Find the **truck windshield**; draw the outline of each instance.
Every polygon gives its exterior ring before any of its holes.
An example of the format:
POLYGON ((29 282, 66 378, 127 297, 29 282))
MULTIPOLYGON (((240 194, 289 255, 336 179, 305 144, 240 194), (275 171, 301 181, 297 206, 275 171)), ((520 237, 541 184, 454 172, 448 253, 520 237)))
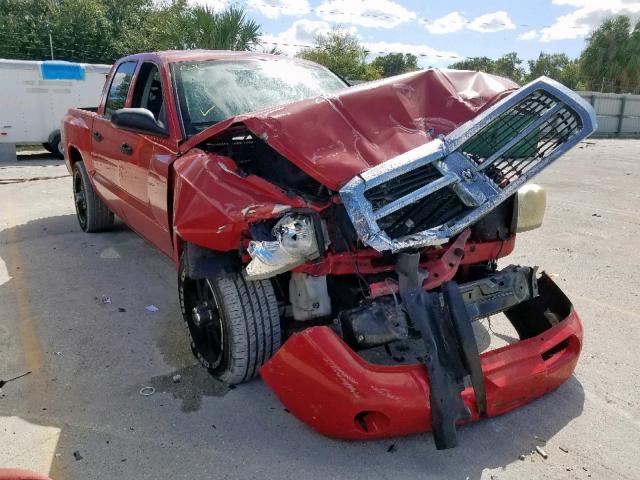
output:
POLYGON ((347 87, 346 83, 333 73, 321 66, 293 61, 284 58, 275 60, 252 60, 230 61, 216 60, 175 63, 173 67, 185 135, 190 136, 218 122, 234 116, 292 102, 317 95, 333 92, 347 87))

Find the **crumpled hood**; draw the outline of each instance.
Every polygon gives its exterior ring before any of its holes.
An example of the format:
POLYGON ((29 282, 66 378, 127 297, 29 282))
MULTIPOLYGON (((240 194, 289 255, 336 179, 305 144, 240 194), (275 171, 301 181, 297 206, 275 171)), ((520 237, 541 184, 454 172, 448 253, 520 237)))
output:
POLYGON ((451 131, 461 124, 471 119, 483 110, 518 88, 517 84, 507 79, 484 73, 452 70, 424 70, 349 88, 331 95, 312 98, 262 111, 233 117, 217 124, 190 138, 181 147, 182 152, 225 132, 232 126, 242 124, 277 151, 311 176, 334 191, 338 190, 352 178, 368 169, 451 131))

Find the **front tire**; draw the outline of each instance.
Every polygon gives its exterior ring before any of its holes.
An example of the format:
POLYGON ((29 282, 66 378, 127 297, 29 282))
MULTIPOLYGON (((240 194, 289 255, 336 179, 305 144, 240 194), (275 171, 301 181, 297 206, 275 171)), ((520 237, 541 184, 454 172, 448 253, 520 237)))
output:
POLYGON ((107 230, 113 226, 114 222, 114 215, 96 194, 90 181, 83 162, 78 160, 73 166, 73 191, 77 217, 81 228, 85 232, 89 233, 107 230))
POLYGON ((236 384, 251 380, 257 375, 259 368, 280 348, 281 338, 280 321, 277 302, 271 283, 267 280, 255 281, 246 280, 239 274, 222 275, 205 279, 192 279, 187 276, 186 268, 181 264, 179 275, 179 292, 181 309, 191 342, 192 352, 204 367, 215 377, 228 384, 236 384))

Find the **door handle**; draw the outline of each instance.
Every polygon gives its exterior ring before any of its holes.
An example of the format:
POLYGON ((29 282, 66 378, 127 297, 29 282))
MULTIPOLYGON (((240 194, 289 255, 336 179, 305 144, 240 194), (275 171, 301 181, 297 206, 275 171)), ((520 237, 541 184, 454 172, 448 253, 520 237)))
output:
POLYGON ((131 155, 133 152, 133 150, 131 146, 125 143, 120 145, 120 152, 127 155, 131 155))
POLYGON ((93 132, 93 137, 95 141, 99 142, 102 141, 103 138, 100 132, 96 131, 93 132))

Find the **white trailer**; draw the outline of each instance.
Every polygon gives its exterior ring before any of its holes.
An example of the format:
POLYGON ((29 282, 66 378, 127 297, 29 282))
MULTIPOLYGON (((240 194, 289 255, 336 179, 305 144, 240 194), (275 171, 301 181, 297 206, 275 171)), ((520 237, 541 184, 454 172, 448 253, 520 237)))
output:
POLYGON ((99 104, 102 89, 111 65, 84 64, 61 61, 28 61, 0 59, 0 157, 3 152, 15 155, 15 145, 42 143, 47 150, 62 158, 62 144, 60 140, 60 124, 69 107, 95 106, 99 104))

